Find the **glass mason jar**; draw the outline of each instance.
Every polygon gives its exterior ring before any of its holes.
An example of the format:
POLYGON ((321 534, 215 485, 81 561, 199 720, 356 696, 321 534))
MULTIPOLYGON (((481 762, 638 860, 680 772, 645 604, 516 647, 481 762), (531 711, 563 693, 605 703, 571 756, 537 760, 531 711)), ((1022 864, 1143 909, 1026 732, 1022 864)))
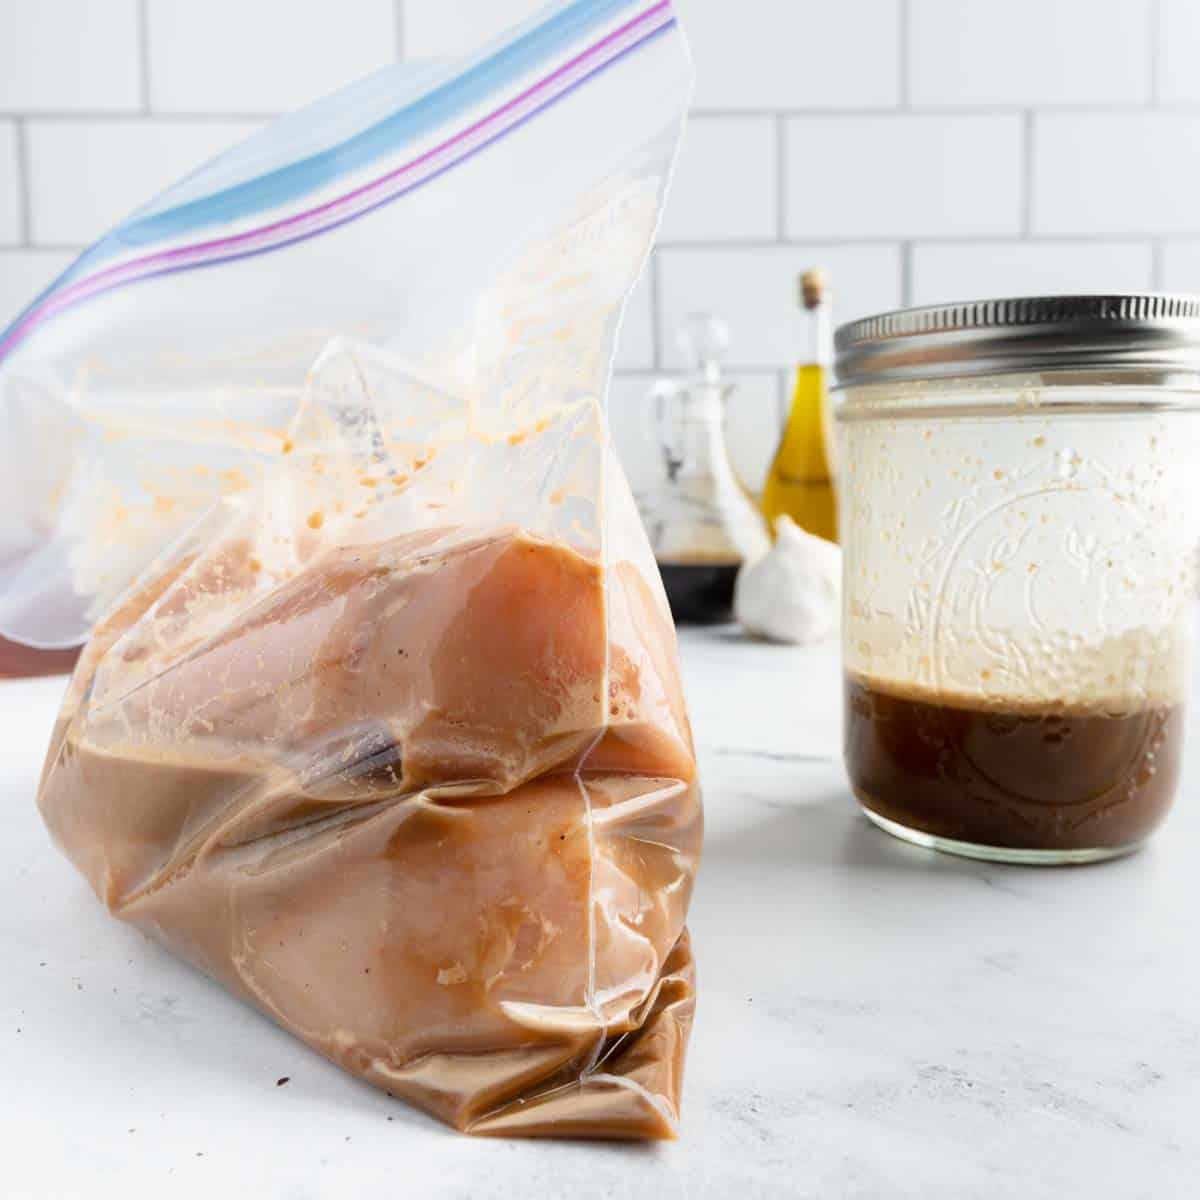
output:
POLYGON ((1177 788, 1190 683, 1200 491, 1200 297, 1132 295, 1011 299, 907 310, 854 322, 837 330, 837 424, 844 559, 845 758, 851 785, 868 818, 896 836, 937 849, 999 861, 1062 863, 1097 861, 1136 849, 1165 816, 1177 788))

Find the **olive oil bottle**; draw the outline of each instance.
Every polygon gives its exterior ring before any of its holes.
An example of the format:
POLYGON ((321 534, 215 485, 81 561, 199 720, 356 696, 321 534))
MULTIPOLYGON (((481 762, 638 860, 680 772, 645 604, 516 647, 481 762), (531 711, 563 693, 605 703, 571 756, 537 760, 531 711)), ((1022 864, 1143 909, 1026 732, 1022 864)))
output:
POLYGON ((785 512, 804 530, 831 541, 837 541, 836 501, 830 463, 828 397, 831 345, 828 285, 825 271, 815 269, 804 272, 799 281, 800 300, 807 319, 809 342, 808 356, 798 365, 789 416, 765 483, 761 503, 762 511, 772 529, 776 518, 785 512))

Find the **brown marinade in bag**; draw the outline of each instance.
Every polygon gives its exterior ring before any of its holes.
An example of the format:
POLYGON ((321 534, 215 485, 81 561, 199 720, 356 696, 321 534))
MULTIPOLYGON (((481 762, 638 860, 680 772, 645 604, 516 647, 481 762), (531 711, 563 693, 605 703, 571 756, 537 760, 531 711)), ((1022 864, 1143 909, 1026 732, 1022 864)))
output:
POLYGON ((99 625, 79 664, 45 767, 38 803, 55 838, 110 910, 207 972, 334 1062, 469 1133, 658 1138, 674 1137, 694 998, 693 962, 684 922, 700 847, 701 815, 692 742, 680 688, 674 634, 657 582, 628 560, 606 563, 564 543, 510 528, 428 529, 357 546, 321 546, 283 578, 266 580, 254 540, 232 534, 162 570, 99 625))
POLYGON ((696 765, 667 600, 603 411, 625 304, 652 248, 691 90, 691 60, 670 3, 557 4, 436 70, 397 64, 255 135, 149 201, 92 247, 0 338, 0 560, 0 635, 16 645, 85 645, 48 752, 37 800, 51 833, 109 910, 206 972, 343 1068, 470 1133, 655 1138, 675 1136, 695 986, 685 921, 702 838, 696 765))

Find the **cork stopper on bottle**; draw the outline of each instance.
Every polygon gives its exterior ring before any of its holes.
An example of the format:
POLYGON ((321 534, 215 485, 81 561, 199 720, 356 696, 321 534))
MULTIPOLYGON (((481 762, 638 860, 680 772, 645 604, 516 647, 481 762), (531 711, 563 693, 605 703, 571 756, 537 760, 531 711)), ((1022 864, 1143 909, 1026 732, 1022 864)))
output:
POLYGON ((817 267, 804 271, 799 278, 799 290, 801 303, 805 309, 817 308, 827 297, 828 281, 827 273, 823 268, 817 267))

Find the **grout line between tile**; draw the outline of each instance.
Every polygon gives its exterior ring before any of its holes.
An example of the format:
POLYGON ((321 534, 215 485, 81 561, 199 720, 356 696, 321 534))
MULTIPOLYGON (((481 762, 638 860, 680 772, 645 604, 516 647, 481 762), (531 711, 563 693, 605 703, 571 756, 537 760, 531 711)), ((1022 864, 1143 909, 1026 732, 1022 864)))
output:
POLYGON ((42 251, 63 253, 80 254, 87 247, 82 243, 43 242, 30 239, 27 248, 42 251))
POLYGON ((28 135, 25 118, 17 118, 14 122, 14 140, 19 202, 19 246, 28 247, 33 246, 32 231, 33 218, 32 199, 32 184, 30 173, 28 135))
MULTIPOLYGON (((690 110, 692 116, 699 118, 714 117, 773 117, 850 119, 887 117, 906 118, 934 118, 946 116, 1020 116, 1028 106, 1018 103, 974 104, 943 104, 925 103, 904 108, 897 105, 886 106, 838 107, 805 106, 770 109, 759 107, 697 107, 690 110)), ((1145 102, 1108 102, 1082 101, 1077 103, 1049 102, 1036 104, 1037 111, 1057 115, 1092 116, 1145 115, 1147 108, 1145 102)), ((1160 106, 1162 111, 1186 115, 1200 115, 1200 101, 1174 101, 1160 106)))
POLYGON ((898 28, 898 50, 897 77, 899 108, 904 111, 912 109, 911 92, 911 61, 910 57, 911 39, 911 0, 900 0, 898 28))
POLYGON ((1162 21, 1161 0, 1149 0, 1149 72, 1150 92, 1149 105, 1157 109, 1161 104, 1160 53, 1162 42, 1162 21))
MULTIPOLYGON (((632 367, 613 367, 613 378, 650 380, 660 374, 671 375, 680 375, 686 373, 688 368, 681 366, 672 366, 656 371, 650 368, 632 367)), ((780 367, 776 364, 764 365, 760 364, 754 365, 730 366, 728 369, 731 374, 747 377, 775 378, 782 372, 785 383, 790 369, 780 367)))
POLYGON ((771 375, 783 372, 785 379, 789 376, 792 369, 790 365, 782 365, 778 362, 772 363, 736 361, 722 364, 724 371, 731 375, 749 376, 756 375, 771 375))
MULTIPOLYGON (((775 362, 751 361, 734 361, 722 363, 722 372, 731 377, 775 378, 781 371, 786 382, 790 377, 792 366, 775 362)), ((625 379, 635 378, 650 379, 662 376, 670 378, 687 375, 688 367, 671 363, 655 371, 645 368, 614 368, 613 376, 625 379)))
POLYGON ((1164 270, 1165 240, 1157 237, 1151 244, 1151 289, 1160 292, 1164 287, 1164 270))
POLYGON ((904 307, 910 307, 913 302, 912 272, 913 260, 913 243, 909 239, 901 244, 900 263, 900 286, 901 302, 904 307))
POLYGON ((787 173, 788 161, 786 139, 786 124, 783 116, 775 115, 776 152, 776 241, 781 243, 786 241, 786 223, 788 182, 787 173))
POLYGON ((397 61, 403 61, 405 53, 405 9, 404 0, 394 0, 395 46, 395 57, 397 61))
POLYGON ((1022 149, 1021 214, 1020 226, 1022 235, 1028 238, 1032 232, 1033 217, 1034 167, 1034 150, 1035 122, 1033 110, 1028 110, 1023 114, 1022 127, 1023 134, 1022 149))
POLYGON ((148 114, 157 122, 190 123, 232 121, 271 121, 282 115, 278 111, 270 112, 176 111, 155 111, 148 113, 137 111, 69 111, 55 110, 17 113, 0 112, 0 119, 15 119, 23 117, 31 121, 50 123, 85 123, 91 125, 140 123, 148 114))
POLYGON ((716 254, 819 247, 848 248, 894 247, 906 240, 921 244, 983 246, 1001 247, 1023 244, 1050 246, 1057 244, 1093 244, 1101 246, 1145 241, 1152 237, 1200 238, 1200 226, 1163 231, 1150 229, 1078 233, 1069 231, 1055 232, 998 234, 983 232, 973 234, 897 233, 886 235, 808 236, 780 243, 769 239, 725 240, 686 240, 658 239, 657 250, 665 253, 706 251, 716 254))
POLYGON ((150 61, 148 24, 149 20, 148 0, 138 0, 137 9, 137 23, 140 111, 144 114, 149 114, 151 110, 150 61))
MULTIPOLYGON (((796 118, 833 118, 842 119, 892 117, 899 119, 934 119, 944 116, 1020 116, 1030 110, 1016 106, 973 107, 916 107, 909 112, 895 107, 845 110, 815 109, 691 109, 690 116, 698 119, 743 117, 796 118)), ((24 116, 50 121, 76 121, 109 122, 135 120, 144 113, 139 110, 109 110, 105 111, 54 109, 32 111, 0 108, 0 118, 13 119, 24 116)), ((200 121, 219 119, 270 120, 280 116, 279 111, 153 110, 152 115, 159 120, 200 121)), ((1059 105, 1041 104, 1035 110, 1040 114, 1098 117, 1117 115, 1146 115, 1146 105, 1059 105)), ((1200 102, 1162 104, 1156 111, 1161 114, 1200 117, 1200 102)))

